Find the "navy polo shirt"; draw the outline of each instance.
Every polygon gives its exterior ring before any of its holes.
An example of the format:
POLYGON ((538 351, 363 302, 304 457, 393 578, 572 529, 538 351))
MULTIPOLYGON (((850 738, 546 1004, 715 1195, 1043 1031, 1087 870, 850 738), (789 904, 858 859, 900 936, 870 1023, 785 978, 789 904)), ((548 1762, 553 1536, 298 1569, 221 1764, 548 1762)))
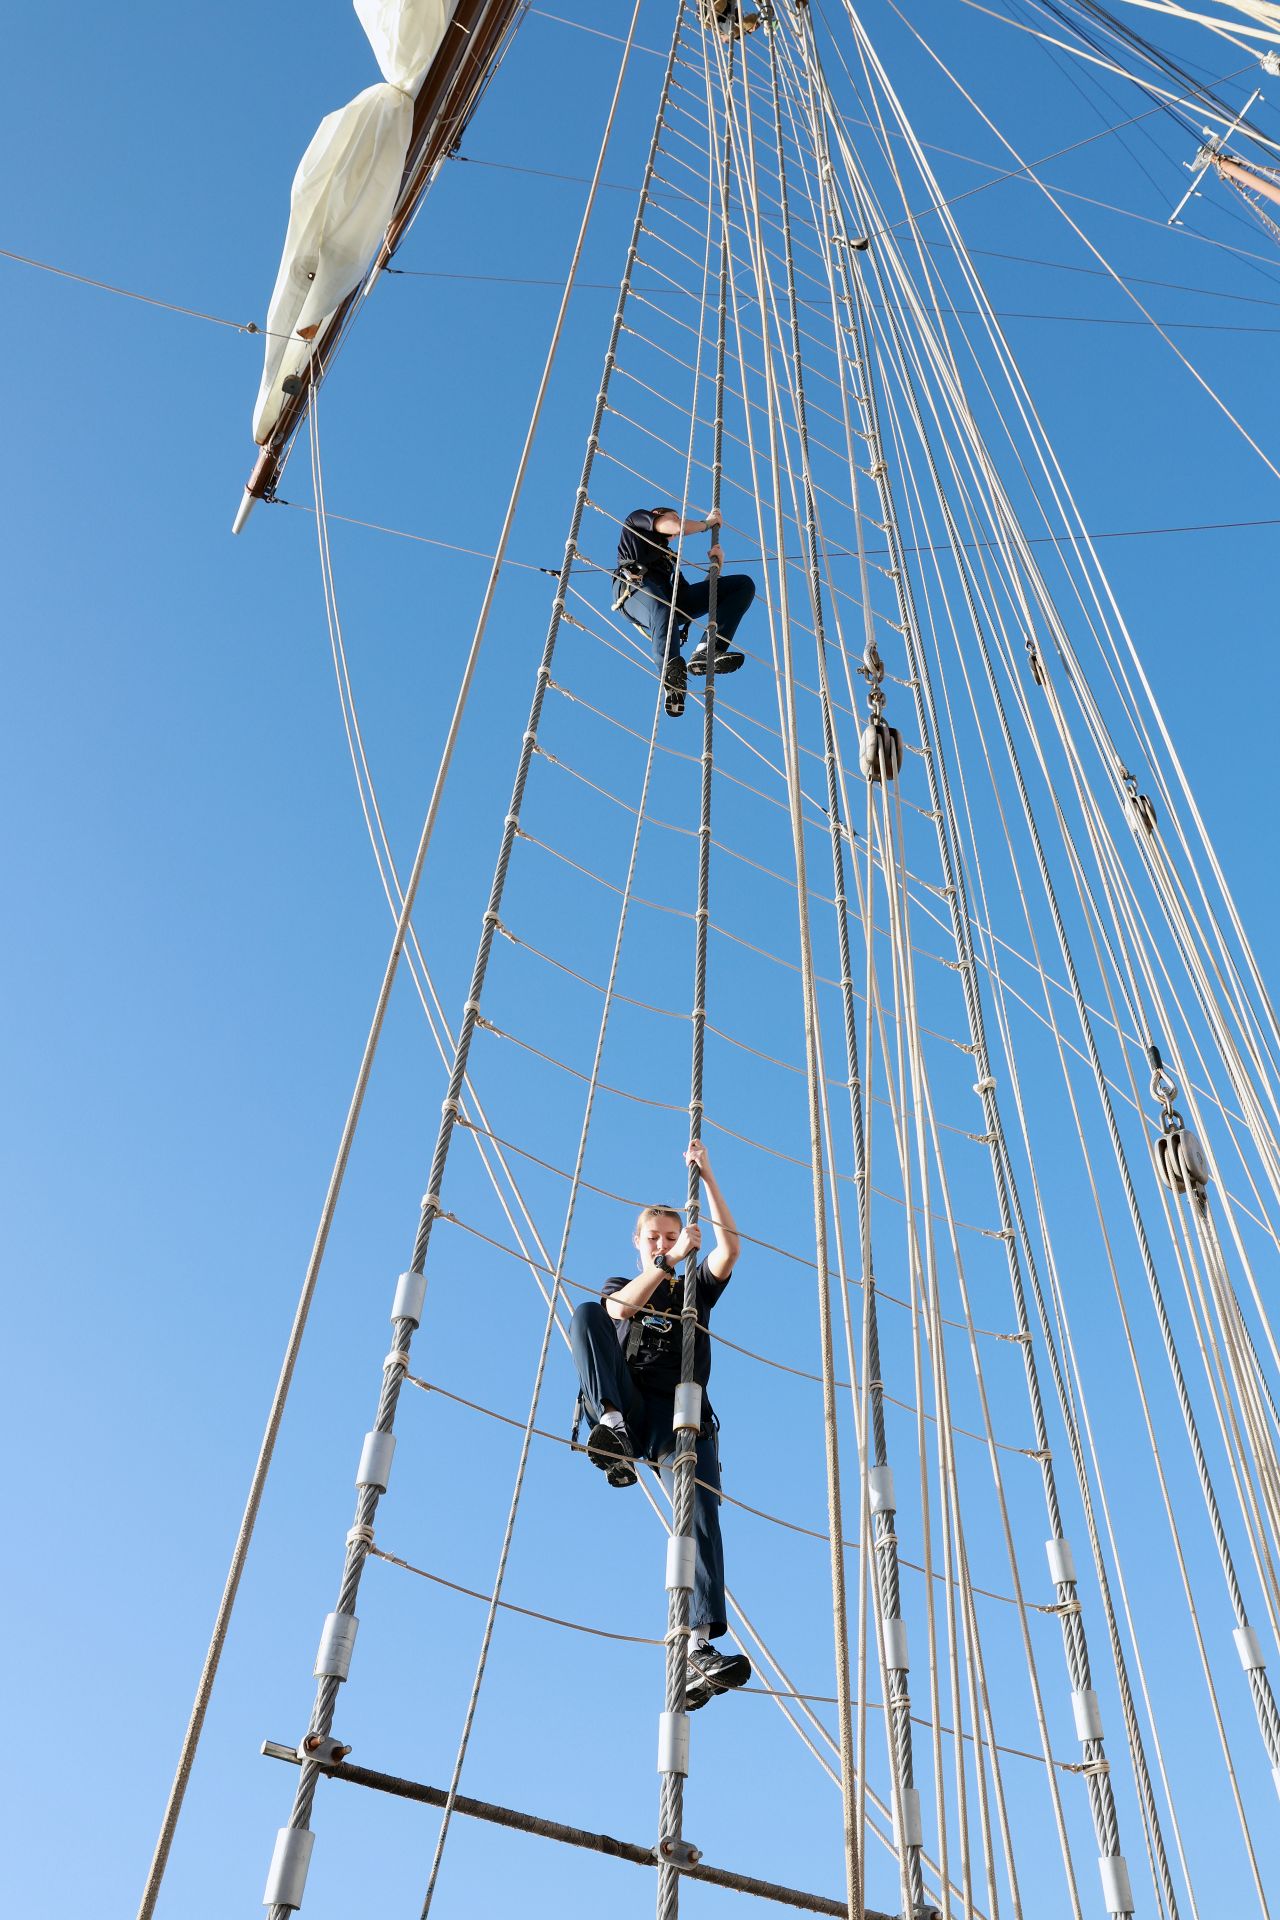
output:
MULTIPOLYGON (((637 1320, 641 1329, 640 1347, 627 1360, 637 1387, 650 1394, 673 1395, 680 1380, 681 1335, 679 1316, 683 1302, 683 1276, 662 1282, 645 1306, 632 1318, 615 1322, 620 1346, 626 1347, 637 1320)), ((698 1265, 695 1277, 697 1327, 694 1348, 694 1380, 705 1388, 711 1369, 711 1341, 705 1329, 713 1309, 732 1276, 718 1279, 710 1274, 706 1259, 698 1265)), ((601 1301, 628 1285, 636 1275, 609 1278, 601 1285, 601 1301)))
POLYGON ((676 512, 674 508, 658 506, 634 511, 622 522, 619 532, 617 571, 627 568, 638 568, 665 596, 671 593, 673 579, 684 585, 683 576, 675 575, 675 556, 668 536, 654 531, 654 522, 660 514, 676 512))

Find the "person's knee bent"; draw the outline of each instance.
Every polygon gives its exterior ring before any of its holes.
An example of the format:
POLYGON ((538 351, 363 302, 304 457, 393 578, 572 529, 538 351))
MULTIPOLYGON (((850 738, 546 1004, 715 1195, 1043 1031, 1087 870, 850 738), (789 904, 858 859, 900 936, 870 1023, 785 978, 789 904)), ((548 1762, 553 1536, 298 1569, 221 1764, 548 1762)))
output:
POLYGON ((610 1316, 600 1301, 589 1301, 579 1305, 572 1314, 570 1327, 571 1337, 576 1334, 580 1336, 599 1331, 603 1325, 607 1330, 610 1326, 610 1316))

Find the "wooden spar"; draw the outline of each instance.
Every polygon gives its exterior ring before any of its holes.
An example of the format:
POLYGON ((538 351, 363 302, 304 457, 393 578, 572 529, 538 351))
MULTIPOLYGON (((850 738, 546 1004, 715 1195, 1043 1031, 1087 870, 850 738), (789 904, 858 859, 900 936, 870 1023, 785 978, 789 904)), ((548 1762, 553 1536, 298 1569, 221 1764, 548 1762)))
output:
POLYGON ((298 392, 287 395, 267 440, 263 443, 245 489, 247 500, 262 499, 274 486, 291 439, 304 419, 312 390, 318 386, 348 324, 363 286, 390 262, 436 169, 456 146, 471 117, 521 0, 461 0, 417 96, 404 175, 393 215, 368 277, 342 301, 318 336, 306 366, 300 371, 298 392))
POLYGON ((1280 185, 1273 179, 1230 157, 1217 155, 1212 162, 1220 176, 1225 176, 1280 204, 1280 185))
MULTIPOLYGON (((453 1813, 568 1844, 642 1866, 655 1867, 660 1863, 653 1849, 458 1794, 453 1801, 453 1813)), ((833 1916, 840 1920, 848 1913, 845 1902, 698 1863, 682 1868, 682 1876, 805 1911, 833 1916)), ((345 1763, 321 1766, 325 1778, 356 1784, 420 1803, 443 1808, 450 1797, 444 1790, 345 1763)), ((264 1740, 263 1756, 300 1765, 298 1753, 287 1744, 264 1740)), ((889 1916, 866 1909, 865 1920, 890 1920, 889 1916)))

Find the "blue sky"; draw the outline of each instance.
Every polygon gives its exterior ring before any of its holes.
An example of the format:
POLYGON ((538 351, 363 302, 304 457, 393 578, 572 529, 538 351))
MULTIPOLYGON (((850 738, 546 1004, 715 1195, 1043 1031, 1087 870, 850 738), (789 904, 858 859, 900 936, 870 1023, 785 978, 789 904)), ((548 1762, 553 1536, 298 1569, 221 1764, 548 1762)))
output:
MULTIPOLYGON (((263 506, 238 542, 228 531, 247 469, 259 347, 249 335, 2 260, 9 458, 5 466, 9 934, 4 950, 10 1458, 15 1469, 7 1800, 20 1835, 10 1904, 26 1916, 129 1912, 141 1887, 387 948, 390 927, 358 809, 333 683, 310 513, 263 506)), ((4 86, 5 248, 232 322, 264 318, 294 167, 319 119, 377 76, 354 14, 326 0, 257 13, 27 11, 11 25, 4 86)), ((554 280, 567 263, 619 47, 566 21, 618 28, 625 10, 566 0, 524 20, 514 51, 325 388, 322 419, 329 505, 335 512, 490 552, 555 311, 554 280)), ((314 1646, 336 1579, 358 1444, 373 1405, 394 1277, 408 1258, 444 1077, 406 979, 399 982, 161 1912, 253 1911, 293 1778, 255 1751, 304 1727, 314 1646)), ((1089 527, 1104 533, 1280 519, 1277 482, 1112 286, 1026 182, 1004 182, 957 209, 1058 449, 1089 527)), ((1270 858, 1275 527, 1108 539, 1101 549, 1266 970, 1278 951, 1270 858)), ((1190 146, 1162 117, 1052 163, 1084 226, 1139 291, 1268 452, 1274 448, 1280 253, 1211 193, 1187 222, 1250 258, 1165 230, 1190 146)), ((465 1788, 640 1840, 653 1824, 657 1657, 650 1646, 609 1649, 507 1615, 502 1619, 465 1788)), ((337 522, 331 531, 338 590, 378 792, 401 865, 413 846, 485 575, 482 560, 337 522)), ((550 597, 537 572, 506 578, 416 920, 450 1018, 461 1006, 550 597)), ((447 1773, 483 1615, 476 1603, 373 1565, 341 1730, 364 1764, 437 1782, 447 1773)), ((759 1699, 700 1717, 689 1828, 711 1860, 833 1892, 840 1887, 835 1794, 759 1699)), ((661 1549, 546 1446, 511 1569, 511 1597, 576 1619, 661 1634, 661 1549)), ((508 1431, 430 1397, 407 1394, 388 1548, 469 1587, 488 1588, 515 1455, 508 1431)), ((523 1416, 543 1311, 526 1278, 460 1234, 440 1245, 420 1370, 456 1394, 523 1416)), ((1025 36, 957 7, 927 26, 1015 145, 1040 156, 1141 110, 1133 89, 1063 73, 1025 36)), ((822 1524, 821 1433, 811 1387, 718 1357, 727 1468, 762 1506, 822 1524)), ((308 1914, 417 1909, 435 1820, 337 1787, 322 1797, 308 1914)), ((511 556, 537 567, 559 562, 612 301, 591 284, 578 293, 511 556)), ((457 1824, 438 1911, 487 1913, 517 1885, 531 1915, 649 1899, 640 1874, 457 1824)), ((830 1691, 824 1548, 813 1540, 786 1552, 735 1515, 730 1562, 806 1686, 830 1691)), ((885 8, 867 18, 952 195, 1004 164, 999 149, 885 8)), ((581 278, 616 286, 661 63, 638 54, 581 278)), ((591 893, 526 851, 512 881, 516 922, 599 974, 612 929, 591 893)), ((681 1118, 606 1111, 587 1176, 612 1191, 681 1193, 681 1118)), ((496 1112, 560 1164, 572 1155, 574 1098, 487 1038, 476 1065, 496 1112)), ((812 1307, 779 1264, 753 1259, 739 1277, 731 1336, 812 1365, 812 1307)), ((730 1192, 761 1238, 802 1234, 806 1179, 725 1147, 730 1192)), ((539 767, 536 805, 579 858, 618 865, 630 825, 539 767)), ((715 1055, 712 1101, 747 1131, 804 1151, 798 1102, 715 1055)), ((612 1076, 678 1106, 688 1086, 683 1038, 623 1027, 612 1076)), ((626 1270, 626 1212, 587 1200, 569 1272, 626 1270)), ((553 724, 597 778, 633 771, 634 750, 565 705, 553 724)), ((1178 1692, 1185 1645, 1152 1648, 1187 1779, 1204 1731, 1178 1692)), ((720 1003, 746 1032, 773 989, 746 956, 722 960, 720 1003)), ((546 979, 509 950, 496 963, 497 1018, 541 1009, 546 979)), ((725 830, 762 858, 786 859, 778 824, 747 799, 725 830)), ((644 947, 627 990, 681 999, 686 965, 644 947)), ((500 1226, 472 1160, 455 1155, 450 1203, 461 1217, 500 1226)), ((581 632, 570 633, 564 672, 618 693, 581 632)), ((541 1424, 563 1432, 573 1391, 558 1348, 541 1424)), ((665 769, 655 810, 689 817, 693 769, 665 769)), ((567 987, 546 1020, 565 1043, 596 1017, 567 987)), ((643 883, 685 885, 687 853, 648 850, 643 883)), ((1121 1502, 1140 1541, 1151 1486, 1117 1465, 1121 1502)), ((1033 1557, 1043 1536, 1035 1489, 1014 1496, 1033 1557)), ((281 483, 285 501, 310 499, 305 446, 281 483)), ((671 10, 651 0, 640 39, 665 47, 671 10)), ((765 883, 743 912, 769 930, 783 918, 765 883)), ((530 1194, 552 1220, 562 1189, 531 1169, 530 1194)), ((1188 40, 1187 56, 1225 74, 1230 49, 1188 40)), ((763 674, 734 688, 764 715, 763 674)), ((601 498, 625 510, 627 481, 611 474, 601 498)), ((1206 1842, 1218 1801, 1190 1826, 1206 1842)))

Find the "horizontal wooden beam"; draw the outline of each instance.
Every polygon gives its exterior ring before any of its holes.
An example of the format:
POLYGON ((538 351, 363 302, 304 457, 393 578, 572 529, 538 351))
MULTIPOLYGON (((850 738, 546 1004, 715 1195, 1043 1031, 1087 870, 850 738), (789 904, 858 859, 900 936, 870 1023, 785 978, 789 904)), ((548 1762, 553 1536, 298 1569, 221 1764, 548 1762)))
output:
MULTIPOLYGON (((654 1849, 458 1794, 453 1803, 453 1813, 559 1842, 641 1866, 656 1867, 659 1863, 654 1849)), ((848 1906, 845 1902, 699 1863, 682 1869, 683 1876, 801 1910, 848 1920, 848 1906)), ((449 1799, 445 1790, 344 1763, 320 1768, 327 1779, 341 1780, 442 1809, 449 1799)), ((265 1741, 261 1750, 265 1756, 301 1765, 296 1749, 279 1742, 265 1741)), ((891 1920, 888 1916, 866 1908, 864 1920, 891 1920)))

